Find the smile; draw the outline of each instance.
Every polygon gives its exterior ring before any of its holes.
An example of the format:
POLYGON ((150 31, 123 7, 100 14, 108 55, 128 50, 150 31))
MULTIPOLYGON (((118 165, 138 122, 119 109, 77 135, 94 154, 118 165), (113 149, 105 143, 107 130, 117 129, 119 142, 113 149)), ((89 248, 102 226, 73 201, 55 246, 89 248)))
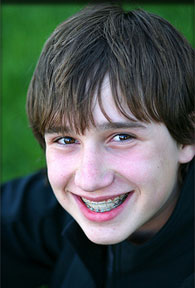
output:
POLYGON ((122 204, 126 199, 127 198, 129 193, 124 193, 126 194, 123 194, 114 198, 108 199, 109 200, 94 202, 96 201, 91 201, 83 197, 81 197, 81 198, 83 202, 86 206, 86 207, 92 211, 96 212, 97 213, 101 213, 110 211, 116 208, 122 204))
POLYGON ((72 193, 72 195, 74 198, 78 206, 80 211, 83 215, 86 218, 91 221, 99 223, 110 221, 116 217, 124 211, 130 201, 133 202, 130 200, 134 194, 134 190, 129 191, 129 192, 114 196, 107 197, 99 196, 98 198, 94 199, 91 198, 89 199, 82 196, 79 196, 72 193))

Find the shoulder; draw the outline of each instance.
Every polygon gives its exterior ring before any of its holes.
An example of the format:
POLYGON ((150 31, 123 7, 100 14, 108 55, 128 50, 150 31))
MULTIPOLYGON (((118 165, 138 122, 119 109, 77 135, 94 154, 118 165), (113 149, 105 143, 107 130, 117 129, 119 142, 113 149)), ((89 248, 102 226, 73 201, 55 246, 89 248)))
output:
POLYGON ((20 221, 25 218, 29 217, 34 219, 48 216, 52 214, 61 213, 65 213, 65 212, 58 203, 54 195, 50 185, 47 179, 46 170, 42 170, 38 172, 31 174, 27 176, 15 179, 3 184, 1 187, 1 192, 2 216, 6 222, 13 221, 20 221))
POLYGON ((195 273, 192 273, 189 277, 188 276, 179 288, 191 288, 195 287, 194 285, 195 283, 195 273))

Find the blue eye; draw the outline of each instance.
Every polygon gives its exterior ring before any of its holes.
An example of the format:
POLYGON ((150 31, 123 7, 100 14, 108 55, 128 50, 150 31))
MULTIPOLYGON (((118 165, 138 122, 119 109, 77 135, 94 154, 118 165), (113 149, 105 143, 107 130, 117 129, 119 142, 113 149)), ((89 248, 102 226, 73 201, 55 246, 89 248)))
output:
POLYGON ((119 135, 115 135, 113 138, 114 141, 118 142, 122 142, 134 139, 136 137, 131 136, 133 135, 125 134, 117 134, 119 135))
POLYGON ((56 142, 63 145, 74 144, 78 144, 79 143, 78 140, 75 139, 71 137, 62 137, 58 139, 57 138, 56 142))

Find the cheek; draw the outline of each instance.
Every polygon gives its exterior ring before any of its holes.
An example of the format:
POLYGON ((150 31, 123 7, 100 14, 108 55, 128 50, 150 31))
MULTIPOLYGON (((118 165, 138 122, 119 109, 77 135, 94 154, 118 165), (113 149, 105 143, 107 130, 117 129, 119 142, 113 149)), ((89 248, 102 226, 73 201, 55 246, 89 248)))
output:
POLYGON ((110 161, 114 163, 114 169, 121 175, 140 188, 145 187, 150 187, 150 189, 158 189, 159 186, 163 186, 170 185, 170 182, 175 182, 175 177, 177 170, 177 161, 174 161, 174 153, 171 153, 173 157, 170 163, 170 155, 165 148, 161 146, 161 150, 157 147, 152 146, 152 147, 146 145, 145 147, 141 147, 133 149, 124 153, 123 151, 110 161))
POLYGON ((72 166, 73 161, 71 157, 65 157, 60 153, 55 153, 55 151, 49 151, 46 151, 46 158, 47 166, 48 176, 50 183, 54 190, 59 189, 65 186, 70 178, 72 174, 73 167, 72 166))
POLYGON ((109 160, 114 163, 113 165, 115 170, 122 176, 123 176, 128 179, 132 182, 139 184, 148 181, 148 178, 152 177, 154 171, 158 170, 159 163, 159 159, 156 156, 154 152, 155 151, 151 152, 149 150, 145 149, 141 149, 136 148, 128 151, 123 151, 114 156, 109 160))

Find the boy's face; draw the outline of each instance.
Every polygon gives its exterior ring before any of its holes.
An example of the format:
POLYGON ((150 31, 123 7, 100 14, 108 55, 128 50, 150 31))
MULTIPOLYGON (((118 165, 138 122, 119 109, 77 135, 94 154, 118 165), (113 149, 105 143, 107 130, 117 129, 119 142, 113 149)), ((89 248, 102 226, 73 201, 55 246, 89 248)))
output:
POLYGON ((54 132, 45 134, 46 148, 46 155, 49 181, 58 200, 62 207, 69 212, 78 223, 91 241, 100 244, 112 244, 120 242, 137 232, 144 232, 155 233, 163 226, 174 209, 178 195, 177 182, 178 165, 183 161, 183 149, 176 144, 164 124, 132 122, 123 117, 116 109, 112 99, 109 83, 105 82, 103 88, 103 104, 108 115, 112 121, 112 125, 108 122, 102 113, 98 104, 95 104, 93 113, 96 125, 85 131, 84 135, 79 135, 67 129, 67 133, 61 134, 54 132))

